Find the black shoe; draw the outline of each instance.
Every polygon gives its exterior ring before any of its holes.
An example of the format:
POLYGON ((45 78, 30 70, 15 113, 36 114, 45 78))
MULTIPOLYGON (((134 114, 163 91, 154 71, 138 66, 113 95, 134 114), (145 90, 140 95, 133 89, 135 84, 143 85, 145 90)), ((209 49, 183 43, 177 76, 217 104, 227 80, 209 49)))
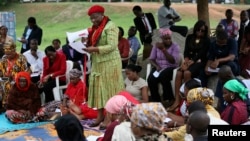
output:
POLYGON ((106 126, 100 125, 99 130, 105 130, 106 128, 106 126))
POLYGON ((99 126, 100 123, 96 123, 94 122, 90 124, 89 127, 95 127, 99 126))

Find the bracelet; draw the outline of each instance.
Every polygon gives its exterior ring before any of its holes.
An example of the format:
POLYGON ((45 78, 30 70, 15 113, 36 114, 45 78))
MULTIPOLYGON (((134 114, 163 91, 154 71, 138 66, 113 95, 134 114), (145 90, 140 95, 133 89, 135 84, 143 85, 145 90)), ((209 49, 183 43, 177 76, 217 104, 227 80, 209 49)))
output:
POLYGON ((175 128, 177 124, 177 123, 175 120, 174 125, 175 128))

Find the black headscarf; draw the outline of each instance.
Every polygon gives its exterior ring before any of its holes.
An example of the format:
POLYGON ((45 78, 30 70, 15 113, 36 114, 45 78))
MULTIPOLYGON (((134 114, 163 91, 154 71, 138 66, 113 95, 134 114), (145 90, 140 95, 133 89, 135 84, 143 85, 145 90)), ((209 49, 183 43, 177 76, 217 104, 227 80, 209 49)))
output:
POLYGON ((57 133, 59 137, 62 141, 86 141, 86 139, 83 133, 83 127, 80 122, 74 115, 70 114, 67 114, 65 115, 58 119, 59 120, 55 122, 55 126, 57 133))

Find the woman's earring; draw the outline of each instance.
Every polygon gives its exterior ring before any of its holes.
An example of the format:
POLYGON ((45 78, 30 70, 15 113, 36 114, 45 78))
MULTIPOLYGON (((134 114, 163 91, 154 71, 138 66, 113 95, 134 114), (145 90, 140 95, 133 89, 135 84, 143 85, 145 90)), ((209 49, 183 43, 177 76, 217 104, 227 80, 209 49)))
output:
POLYGON ((234 96, 232 94, 230 98, 232 99, 230 100, 234 100, 234 96))

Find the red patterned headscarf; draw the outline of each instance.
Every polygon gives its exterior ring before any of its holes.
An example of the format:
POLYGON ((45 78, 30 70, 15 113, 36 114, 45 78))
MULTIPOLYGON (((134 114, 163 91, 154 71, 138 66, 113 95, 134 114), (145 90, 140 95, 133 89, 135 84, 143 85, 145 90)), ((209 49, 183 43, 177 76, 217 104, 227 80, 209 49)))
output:
POLYGON ((29 73, 27 72, 20 72, 16 74, 15 81, 17 88, 21 91, 27 91, 29 89, 31 82, 31 78, 29 73), (22 76, 23 77, 26 79, 27 83, 28 84, 24 87, 20 87, 20 83, 19 80, 22 76))

